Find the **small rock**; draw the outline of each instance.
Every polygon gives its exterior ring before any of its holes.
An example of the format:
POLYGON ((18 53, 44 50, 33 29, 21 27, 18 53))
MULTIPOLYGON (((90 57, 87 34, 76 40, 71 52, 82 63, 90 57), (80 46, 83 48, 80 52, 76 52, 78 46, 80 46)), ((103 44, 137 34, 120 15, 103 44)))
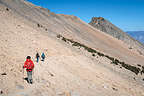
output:
POLYGON ((108 88, 105 84, 103 87, 103 88, 107 89, 108 88))
POLYGON ((8 75, 6 73, 2 73, 1 75, 8 75))
POLYGON ((40 24, 37 24, 38 27, 40 27, 40 24))
POLYGON ((135 76, 133 79, 136 80, 135 76))
POLYGON ((1 88, 0 90, 0 94, 3 94, 3 92, 1 88))
POLYGON ((117 91, 119 90, 113 87, 112 89, 115 91, 117 91))
POLYGON ((92 54, 92 56, 95 56, 95 54, 92 54))
POLYGON ((53 76, 55 75, 49 72, 50 76, 54 77, 53 76))
POLYGON ((138 63, 137 66, 141 67, 140 63, 139 65, 138 63))
POLYGON ((9 8, 6 8, 7 11, 9 11, 9 8))

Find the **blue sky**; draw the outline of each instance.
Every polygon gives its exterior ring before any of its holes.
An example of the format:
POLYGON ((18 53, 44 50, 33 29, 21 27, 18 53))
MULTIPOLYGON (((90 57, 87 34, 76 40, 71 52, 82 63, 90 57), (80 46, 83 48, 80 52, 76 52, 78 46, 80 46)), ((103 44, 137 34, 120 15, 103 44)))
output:
POLYGON ((111 22, 120 28, 125 31, 144 31, 144 0, 27 0, 29 1, 36 5, 41 6, 45 8, 50 9, 51 12, 54 12, 58 14, 63 14, 74 15, 78 17, 84 21, 88 23, 89 23, 92 17, 99 17, 99 16, 103 17, 111 22))

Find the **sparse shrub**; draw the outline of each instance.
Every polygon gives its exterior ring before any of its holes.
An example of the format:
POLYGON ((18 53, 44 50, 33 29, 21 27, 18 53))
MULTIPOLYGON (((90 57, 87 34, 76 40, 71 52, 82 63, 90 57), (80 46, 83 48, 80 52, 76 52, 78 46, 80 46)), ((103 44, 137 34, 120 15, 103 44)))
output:
POLYGON ((9 8, 6 8, 7 11, 9 11, 9 8))
POLYGON ((144 72, 144 66, 142 66, 142 69, 140 73, 141 73, 141 76, 144 72))
POLYGON ((95 57, 95 54, 92 54, 93 57, 95 57))
POLYGON ((41 27, 41 25, 39 24, 36 25, 39 27, 41 27))
POLYGON ((53 76, 55 75, 51 73, 50 72, 50 76, 54 77, 53 76))
POLYGON ((66 38, 62 37, 62 40, 66 42, 67 41, 66 38))
POLYGON ((77 46, 82 47, 89 52, 93 53, 97 53, 96 52, 95 50, 84 45, 77 42, 73 41, 69 39, 66 40, 70 41, 72 44, 73 42, 72 46, 77 46))
POLYGON ((117 65, 118 65, 118 61, 117 63, 115 60, 110 63, 117 65))
POLYGON ((6 73, 2 73, 1 75, 8 75, 6 73))
POLYGON ((75 42, 71 45, 74 46, 80 46, 81 48, 81 44, 77 42, 75 42))
POLYGON ((121 62, 117 59, 115 59, 115 61, 117 64, 121 62))
POLYGON ((137 66, 141 67, 140 63, 139 65, 138 63, 137 66))
POLYGON ((104 56, 105 56, 103 53, 97 52, 98 55, 103 57, 104 56))
POLYGON ((37 26, 40 27, 44 27, 42 25, 38 23, 37 26))
POLYGON ((120 64, 123 65, 121 66, 131 71, 132 72, 134 72, 137 76, 140 71, 140 68, 138 68, 134 66, 129 65, 124 63, 120 64))
POLYGON ((112 89, 115 91, 117 91, 119 90, 113 87, 112 89))
POLYGON ((114 61, 114 58, 107 55, 104 56, 106 57, 112 61, 114 61))
POLYGON ((136 80, 135 76, 133 79, 136 80))
POLYGON ((57 38, 61 38, 62 37, 59 33, 57 36, 57 38))
POLYGON ((74 43, 76 42, 71 39, 66 39, 73 44, 74 43))
POLYGON ((144 70, 144 66, 142 66, 143 71, 144 70))
MULTIPOLYGON (((117 59, 114 59, 114 58, 99 52, 98 52, 95 50, 84 45, 74 41, 70 39, 68 39, 64 37, 60 35, 57 35, 57 38, 61 38, 62 37, 62 40, 66 42, 68 41, 72 43, 72 46, 77 46, 82 47, 89 52, 92 53, 92 56, 95 56, 94 52, 95 53, 96 53, 100 56, 104 56, 108 58, 108 59, 112 61, 111 63, 115 64, 116 65, 122 64, 121 65, 120 69, 121 68, 124 67, 126 69, 130 71, 135 73, 137 76, 139 72, 141 71, 141 75, 143 72, 144 74, 144 66, 142 66, 142 71, 139 69, 141 68, 137 68, 137 67, 126 64, 124 63, 126 62, 121 62, 117 59)), ((140 66, 139 64, 138 66, 140 66)))
POLYGON ((96 51, 94 49, 84 46, 85 50, 87 50, 87 51, 92 53, 96 53, 96 51))
POLYGON ((0 95, 4 93, 3 92, 0 88, 0 95))

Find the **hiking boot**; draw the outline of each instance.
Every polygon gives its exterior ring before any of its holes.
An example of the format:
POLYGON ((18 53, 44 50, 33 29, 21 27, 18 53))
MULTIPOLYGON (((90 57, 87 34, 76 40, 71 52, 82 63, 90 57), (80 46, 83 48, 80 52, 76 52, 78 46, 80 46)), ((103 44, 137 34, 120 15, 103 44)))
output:
POLYGON ((31 85, 33 83, 31 79, 30 82, 31 85))

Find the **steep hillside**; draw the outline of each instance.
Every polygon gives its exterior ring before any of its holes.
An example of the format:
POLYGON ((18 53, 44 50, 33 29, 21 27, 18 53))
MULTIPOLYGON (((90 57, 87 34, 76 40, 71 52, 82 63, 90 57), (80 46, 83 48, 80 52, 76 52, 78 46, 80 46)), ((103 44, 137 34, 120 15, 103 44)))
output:
POLYGON ((104 32, 118 39, 118 40, 122 40, 124 42, 129 45, 129 48, 136 48, 138 52, 142 55, 144 55, 144 50, 143 52, 144 48, 144 45, 143 45, 139 42, 131 37, 120 29, 114 25, 113 24, 102 17, 93 17, 90 23, 89 24, 103 32, 104 32))
POLYGON ((127 31, 126 33, 130 35, 132 37, 144 44, 144 31, 127 31))
POLYGON ((62 14, 56 14, 48 10, 34 5, 30 3, 23 0, 0 0, 0 54, 0 91, 0 96, 97 96, 119 96, 123 95, 126 96, 143 96, 144 94, 143 89, 144 91, 144 82, 143 78, 144 74, 144 57, 137 52, 137 49, 129 49, 129 46, 121 41, 114 38, 113 37, 101 32, 90 25, 84 22, 75 16, 71 16, 62 14), (35 66, 33 73, 33 77, 34 83, 30 86, 24 79, 27 74, 22 68, 25 59, 29 54, 34 62, 35 66), (36 63, 35 58, 36 52, 42 53, 43 51, 46 55, 46 60, 43 62, 36 63))

